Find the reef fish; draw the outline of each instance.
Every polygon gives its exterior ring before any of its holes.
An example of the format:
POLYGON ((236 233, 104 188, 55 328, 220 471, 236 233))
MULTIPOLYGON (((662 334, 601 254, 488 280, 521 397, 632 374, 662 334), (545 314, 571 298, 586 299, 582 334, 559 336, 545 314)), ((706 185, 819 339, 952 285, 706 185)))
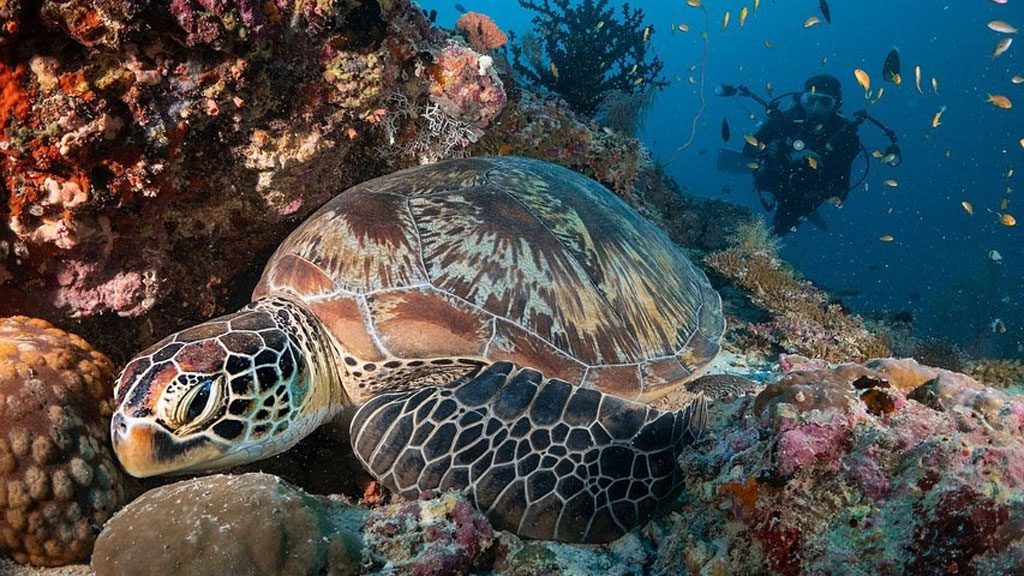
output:
POLYGON ((886 57, 883 65, 882 76, 883 80, 899 85, 901 82, 901 62, 898 49, 893 48, 886 57))
POLYGON ((894 238, 891 234, 885 234, 881 236, 880 235, 879 240, 883 242, 891 242, 895 239, 894 238))
POLYGON ((921 88, 921 68, 918 64, 915 68, 915 85, 917 90, 920 94, 924 94, 921 88))
POLYGON ((739 22, 740 28, 744 27, 746 20, 748 16, 748 9, 745 5, 739 12, 739 22))
POLYGON ((1000 40, 997 44, 993 51, 992 55, 992 59, 997 58, 1006 52, 1009 48, 1013 42, 1013 38, 1007 37, 1000 40))
POLYGON ((988 23, 988 28, 994 31, 1007 34, 1014 34, 1018 32, 1018 29, 1010 24, 1004 21, 998 20, 993 20, 988 23))
POLYGON ((1007 96, 999 95, 988 94, 986 102, 990 103, 999 108, 1004 109, 1008 109, 1012 108, 1012 103, 1007 96))
POLYGON ((805 28, 809 28, 818 24, 822 21, 816 16, 809 16, 805 21, 803 27, 805 28))
POLYGON ((934 116, 932 120, 931 126, 933 129, 938 127, 941 123, 941 118, 947 107, 942 106, 938 112, 934 116))
POLYGON ((467 9, 462 5, 458 3, 457 3, 455 4, 454 5, 455 9, 461 14, 465 14, 467 13, 467 9))
POLYGON ((1024 76, 1018 75, 1016 75, 1011 78, 1011 83, 1016 84, 1020 84, 1024 83, 1024 76))
POLYGON ((726 118, 723 118, 721 126, 721 137, 724 142, 728 142, 730 138, 731 133, 729 124, 726 118))
POLYGON ((861 69, 854 69, 854 75, 859 85, 866 91, 870 90, 870 78, 867 72, 861 69))
POLYGON ((819 9, 826 22, 827 21, 830 25, 832 21, 831 16, 831 11, 829 6, 826 0, 819 0, 819 9))
POLYGON ((974 210, 973 206, 970 202, 966 201, 962 201, 961 205, 963 208, 968 214, 973 216, 974 212, 974 210))
POLYGON ((999 220, 1002 225, 1009 227, 1013 227, 1017 224, 1016 220, 1012 215, 1004 213, 999 215, 999 220))

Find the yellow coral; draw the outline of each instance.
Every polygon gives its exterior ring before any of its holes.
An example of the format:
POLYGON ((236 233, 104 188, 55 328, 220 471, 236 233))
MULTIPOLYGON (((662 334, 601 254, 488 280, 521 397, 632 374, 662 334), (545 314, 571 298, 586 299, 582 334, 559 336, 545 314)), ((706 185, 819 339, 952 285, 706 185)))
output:
POLYGON ((968 365, 966 373, 988 386, 999 387, 1024 386, 1024 364, 1021 360, 993 359, 980 359, 968 365))

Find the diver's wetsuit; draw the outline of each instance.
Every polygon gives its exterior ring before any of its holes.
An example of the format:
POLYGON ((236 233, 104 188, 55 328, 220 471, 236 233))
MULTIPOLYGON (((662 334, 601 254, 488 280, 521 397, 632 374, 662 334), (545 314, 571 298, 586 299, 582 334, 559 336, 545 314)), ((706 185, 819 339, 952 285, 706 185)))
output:
POLYGON ((771 192, 777 203, 772 225, 774 233, 785 235, 805 217, 813 213, 821 203, 833 197, 844 202, 849 191, 851 166, 861 147, 856 127, 849 119, 834 113, 822 124, 812 123, 801 106, 795 103, 791 108, 774 112, 761 124, 754 137, 766 146, 762 151, 747 142, 742 151, 748 156, 759 159, 759 166, 754 173, 756 189, 771 192), (813 168, 806 158, 811 151, 816 155, 817 168, 813 168), (804 143, 803 151, 795 150, 794 144, 798 140, 804 143))

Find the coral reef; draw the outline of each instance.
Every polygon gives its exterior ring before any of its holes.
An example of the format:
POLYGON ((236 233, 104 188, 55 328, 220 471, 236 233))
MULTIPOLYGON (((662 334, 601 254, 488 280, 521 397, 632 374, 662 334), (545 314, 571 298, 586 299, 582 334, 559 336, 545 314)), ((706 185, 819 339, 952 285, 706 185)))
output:
POLYGON ((470 46, 478 52, 485 53, 504 46, 508 40, 507 36, 501 31, 491 18, 484 14, 473 12, 467 12, 456 21, 456 29, 465 35, 470 46))
POLYGON ((705 262, 721 276, 721 282, 736 284, 766 316, 758 319, 738 319, 730 324, 735 334, 734 340, 743 348, 764 350, 771 353, 784 352, 796 353, 833 362, 860 360, 888 355, 890 351, 886 337, 869 332, 860 318, 847 312, 840 304, 830 303, 826 292, 801 279, 778 258, 775 242, 762 221, 758 220, 737 228, 730 248, 710 254, 705 262))
POLYGON ((116 514, 104 528, 97 541, 91 564, 98 576, 130 575, 135 576, 176 574, 298 576, 313 574, 347 575, 359 573, 363 544, 359 529, 365 518, 365 512, 343 503, 312 496, 272 475, 253 473, 235 476, 215 475, 186 480, 148 491, 116 514))
POLYGON ((60 565, 88 558, 99 528, 130 497, 133 487, 116 464, 108 445, 109 418, 112 413, 112 362, 80 338, 57 329, 45 321, 20 317, 0 319, 0 555, 10 556, 18 562, 39 565, 60 565))
POLYGON ((566 0, 519 0, 520 5, 533 12, 532 23, 535 31, 513 40, 510 46, 514 68, 529 84, 560 94, 574 111, 588 118, 593 117, 606 93, 612 90, 627 94, 655 91, 669 84, 660 74, 664 64, 657 56, 648 58, 649 41, 655 27, 645 24, 644 10, 623 4, 620 19, 614 8, 608 7, 609 0, 586 0, 576 3, 566 0))
POLYGON ((985 384, 991 386, 997 386, 1002 388, 1017 387, 1024 387, 1024 362, 1016 359, 983 359, 969 363, 966 370, 968 374, 985 384))
POLYGON ((467 574, 474 568, 485 568, 491 559, 488 554, 496 539, 496 534, 484 516, 462 497, 453 492, 447 492, 440 495, 424 494, 420 500, 383 507, 372 512, 363 528, 370 565, 394 575, 438 576, 467 574))
POLYGON ((653 538, 663 538, 656 566, 668 572, 686 567, 692 573, 782 574, 837 573, 837 566, 851 574, 1009 574, 1024 571, 1021 537, 1024 532, 1024 468, 1018 465, 1024 455, 1024 401, 984 387, 963 374, 922 366, 911 360, 878 359, 866 364, 788 374, 756 396, 716 404, 703 445, 683 456, 688 491, 676 512, 650 528, 653 538), (935 405, 914 399, 941 398, 935 405))
POLYGON ((44 0, 30 3, 7 2, 0 6, 0 42, 6 46, 0 61, 0 199, 0 314, 28 313, 54 321, 78 316, 78 327, 118 360, 160 334, 187 325, 246 299, 247 280, 258 273, 260 256, 268 254, 288 229, 337 192, 366 179, 423 161, 461 153, 501 111, 507 99, 490 57, 453 43, 407 0, 295 3, 106 0, 98 2, 44 0), (416 155, 394 153, 414 146, 416 155))

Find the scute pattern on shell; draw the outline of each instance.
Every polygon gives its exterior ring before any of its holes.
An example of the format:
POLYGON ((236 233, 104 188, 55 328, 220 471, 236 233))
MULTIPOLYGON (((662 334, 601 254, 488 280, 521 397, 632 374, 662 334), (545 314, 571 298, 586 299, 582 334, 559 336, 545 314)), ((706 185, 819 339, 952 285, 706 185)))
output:
MULTIPOLYGON (((489 334, 480 344, 486 360, 552 367, 549 376, 592 385, 606 392, 632 398, 657 396, 692 376, 716 354, 724 327, 720 299, 703 275, 663 233, 596 182, 559 166, 522 158, 501 157, 456 160, 403 171, 356 186, 327 204, 284 242, 270 262, 253 298, 278 290, 290 291, 319 308, 351 308, 345 318, 334 318, 336 328, 364 322, 373 343, 331 328, 344 346, 361 347, 370 359, 397 354, 388 348, 389 334, 367 303, 375 294, 434 288, 478 311, 479 321, 448 338, 435 333, 427 343, 433 350, 412 347, 420 354, 446 355, 445 342, 489 334), (334 282, 307 282, 310 272, 296 275, 295 257, 334 282), (628 380, 603 378, 600 373, 630 365, 628 380)), ((408 334, 394 335, 409 348, 408 334)), ((445 318, 424 318, 443 326, 445 318)))

